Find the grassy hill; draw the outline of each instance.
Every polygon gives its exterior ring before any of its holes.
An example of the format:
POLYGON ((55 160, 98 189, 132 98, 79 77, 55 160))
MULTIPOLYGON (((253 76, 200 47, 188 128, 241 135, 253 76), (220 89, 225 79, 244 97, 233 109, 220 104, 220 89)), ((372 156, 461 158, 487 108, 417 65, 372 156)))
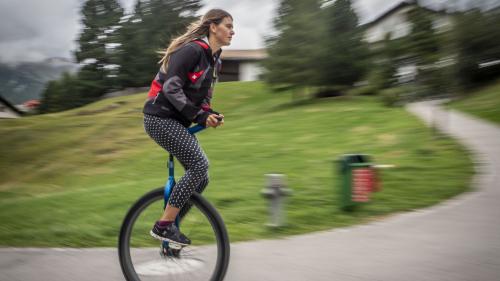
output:
MULTIPOLYGON (((272 93, 260 82, 219 83, 213 107, 226 115, 226 123, 223 127, 202 132, 198 137, 210 160, 211 183, 204 194, 220 211, 226 223, 232 241, 276 237, 350 225, 380 218, 391 213, 408 211, 433 204, 467 190, 473 169, 466 151, 450 139, 433 137, 430 130, 401 108, 386 108, 371 98, 332 98, 292 105, 289 93, 272 93), (396 168, 382 171, 383 190, 375 195, 371 203, 352 213, 344 213, 338 210, 338 177, 335 160, 343 153, 370 153, 378 163, 395 164, 396 168), (283 173, 287 175, 289 186, 294 192, 287 202, 288 226, 277 231, 266 228, 267 214, 266 202, 260 195, 266 173, 283 173)), ((120 224, 130 205, 143 193, 165 183, 167 154, 143 132, 141 111, 145 94, 104 100, 75 110, 14 120, 0 120, 0 246, 115 246, 120 224)), ((178 176, 183 172, 178 164, 178 176)))
POLYGON ((454 101, 449 104, 450 107, 456 109, 463 111, 498 124, 500 124, 500 79, 497 82, 483 88, 467 95, 465 98, 454 101))

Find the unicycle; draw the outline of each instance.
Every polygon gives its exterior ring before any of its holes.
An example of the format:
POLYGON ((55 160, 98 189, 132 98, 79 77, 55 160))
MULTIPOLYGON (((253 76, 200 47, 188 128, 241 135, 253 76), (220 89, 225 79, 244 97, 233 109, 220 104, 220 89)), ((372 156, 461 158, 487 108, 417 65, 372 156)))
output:
MULTIPOLYGON (((127 213, 120 230, 118 246, 119 260, 123 274, 128 281, 149 281, 160 280, 167 281, 174 280, 219 281, 223 280, 229 263, 230 248, 228 234, 222 219, 214 207, 204 198, 199 194, 195 192, 181 210, 175 222, 181 231, 192 240, 191 245, 182 247, 177 244, 157 240, 148 235, 153 224, 163 212, 171 192, 175 185, 173 156, 170 155, 168 164, 169 172, 169 177, 165 186, 153 190, 147 193, 134 203, 127 213)), ((200 124, 188 129, 193 134, 204 129, 200 124)))

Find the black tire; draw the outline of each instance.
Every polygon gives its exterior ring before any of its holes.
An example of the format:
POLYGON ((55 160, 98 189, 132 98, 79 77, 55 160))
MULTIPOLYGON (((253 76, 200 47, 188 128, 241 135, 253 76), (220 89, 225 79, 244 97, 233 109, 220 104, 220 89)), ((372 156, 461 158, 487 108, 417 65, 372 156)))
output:
MULTIPOLYGON (((153 258, 151 250, 142 249, 144 243, 148 244, 152 242, 161 245, 161 242, 156 240, 149 236, 149 230, 140 229, 140 232, 145 242, 136 243, 135 234, 138 230, 133 228, 139 228, 137 221, 141 214, 147 214, 149 209, 153 209, 152 205, 157 205, 154 210, 155 214, 159 204, 163 204, 164 188, 160 187, 144 195, 130 208, 122 224, 119 237, 118 246, 119 259, 123 274, 128 281, 161 280, 203 280, 218 281, 223 280, 227 270, 230 252, 229 239, 225 226, 222 219, 213 206, 199 194, 195 193, 191 196, 189 202, 192 206, 191 210, 183 218, 180 225, 181 231, 187 235, 193 241, 193 245, 182 249, 180 253, 186 253, 185 261, 192 257, 198 258, 190 253, 197 251, 192 249, 208 249, 213 256, 210 260, 216 260, 214 265, 207 265, 208 269, 199 270, 203 276, 192 277, 193 272, 185 273, 164 273, 168 275, 172 274, 171 278, 149 276, 138 274, 137 269, 139 267, 134 256, 136 252, 141 253, 141 259, 145 256, 149 258, 158 260, 159 252, 153 258), (185 226, 189 228, 189 224, 190 217, 198 219, 191 223, 191 227, 197 231, 200 226, 205 225, 203 229, 204 235, 200 234, 212 245, 205 245, 195 246, 197 239, 190 236, 190 234, 185 232, 185 226), (180 274, 190 274, 191 277, 182 276, 182 279, 180 274), (130 247, 137 243, 138 247, 130 247), (189 247, 193 247, 189 251, 189 247)), ((164 263, 172 262, 177 264, 182 258, 167 258, 163 257, 159 262, 164 263)), ((154 218, 149 222, 149 229, 154 224, 154 218)), ((198 264, 203 264, 202 259, 198 264)), ((197 235, 194 231, 192 235, 197 235)), ((158 218, 162 210, 158 214, 158 218)))

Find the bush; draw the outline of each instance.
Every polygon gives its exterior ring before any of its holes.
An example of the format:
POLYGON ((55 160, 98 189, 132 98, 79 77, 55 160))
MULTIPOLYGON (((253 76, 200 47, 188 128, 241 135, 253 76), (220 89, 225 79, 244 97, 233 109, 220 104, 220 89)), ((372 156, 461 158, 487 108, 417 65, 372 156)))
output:
POLYGON ((343 86, 337 85, 339 86, 334 86, 322 87, 318 88, 314 94, 315 99, 316 98, 321 98, 336 97, 345 95, 346 92, 348 92, 348 86, 343 86))
POLYGON ((358 87, 351 89, 348 93, 349 95, 358 96, 372 96, 377 95, 380 89, 379 90, 376 86, 369 84, 367 85, 366 85, 358 87))
POLYGON ((389 106, 396 106, 401 104, 402 98, 406 95, 406 90, 408 90, 403 87, 393 87, 395 88, 390 88, 382 90, 380 93, 380 98, 384 105, 389 106))
POLYGON ((353 89, 349 92, 350 95, 373 96, 378 95, 381 90, 388 88, 392 84, 394 79, 392 77, 394 71, 381 67, 370 72, 366 78, 366 85, 361 86, 353 89))
POLYGON ((500 58, 500 44, 498 44, 498 39, 500 35, 500 30, 498 27, 500 23, 500 9, 494 9, 487 12, 479 10, 473 10, 463 14, 457 18, 457 24, 454 30, 454 37, 457 48, 456 78, 462 91, 466 92, 500 77, 500 64, 478 67, 482 63, 492 62, 500 58))

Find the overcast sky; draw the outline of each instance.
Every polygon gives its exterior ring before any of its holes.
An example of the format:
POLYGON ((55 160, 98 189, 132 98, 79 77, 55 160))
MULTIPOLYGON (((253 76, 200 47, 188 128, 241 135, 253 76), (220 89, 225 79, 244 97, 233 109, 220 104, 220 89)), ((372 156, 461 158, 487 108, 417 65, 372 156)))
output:
MULTIPOLYGON (((59 57, 72 58, 71 51, 75 49, 75 41, 81 28, 79 12, 81 4, 85 0, 0 0, 0 61, 6 62, 37 61, 50 57, 59 57)), ((204 6, 200 13, 204 12, 211 8, 219 7, 225 9, 233 15, 236 35, 233 39, 232 45, 226 48, 235 49, 252 49, 264 47, 263 36, 269 33, 273 17, 278 4, 278 0, 203 0, 204 6)), ((363 23, 382 13, 403 0, 353 0, 354 5, 363 23)), ((126 10, 130 11, 137 0, 119 0, 126 10)), ((445 0, 427 0, 435 3, 442 2, 445 0)))

